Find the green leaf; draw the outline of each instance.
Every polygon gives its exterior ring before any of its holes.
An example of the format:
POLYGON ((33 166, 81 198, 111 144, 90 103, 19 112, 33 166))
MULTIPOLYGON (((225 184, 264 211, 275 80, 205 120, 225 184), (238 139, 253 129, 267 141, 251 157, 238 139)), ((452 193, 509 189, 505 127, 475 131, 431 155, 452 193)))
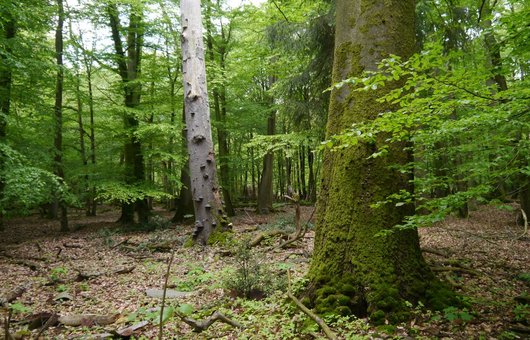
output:
POLYGON ((191 315, 194 311, 194 309, 192 305, 188 304, 181 304, 178 308, 178 312, 183 315, 186 316, 187 316, 191 315))

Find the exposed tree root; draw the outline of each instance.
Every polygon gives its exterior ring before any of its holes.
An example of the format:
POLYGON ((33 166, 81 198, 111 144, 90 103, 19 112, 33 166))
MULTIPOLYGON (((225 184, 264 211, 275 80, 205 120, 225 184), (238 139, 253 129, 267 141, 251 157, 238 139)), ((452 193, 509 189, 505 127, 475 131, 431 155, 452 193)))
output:
POLYGON ((290 276, 290 272, 288 269, 287 273, 288 277, 288 288, 287 293, 289 298, 294 302, 297 307, 314 321, 318 324, 328 339, 335 340, 338 338, 335 334, 320 317, 307 308, 303 303, 294 296, 291 292, 290 276))

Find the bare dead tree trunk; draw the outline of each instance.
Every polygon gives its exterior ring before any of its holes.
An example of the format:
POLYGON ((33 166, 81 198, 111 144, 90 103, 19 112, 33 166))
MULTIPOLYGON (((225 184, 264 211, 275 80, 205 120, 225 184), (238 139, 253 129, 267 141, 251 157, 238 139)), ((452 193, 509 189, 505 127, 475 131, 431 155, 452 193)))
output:
POLYGON ((216 179, 216 169, 211 131, 206 76, 204 49, 202 37, 203 30, 202 26, 200 2, 195 0, 181 0, 182 47, 183 63, 183 77, 185 109, 191 184, 196 219, 195 224, 196 228, 193 234, 193 238, 197 243, 205 245, 210 235, 218 225, 223 228, 225 219, 216 179))

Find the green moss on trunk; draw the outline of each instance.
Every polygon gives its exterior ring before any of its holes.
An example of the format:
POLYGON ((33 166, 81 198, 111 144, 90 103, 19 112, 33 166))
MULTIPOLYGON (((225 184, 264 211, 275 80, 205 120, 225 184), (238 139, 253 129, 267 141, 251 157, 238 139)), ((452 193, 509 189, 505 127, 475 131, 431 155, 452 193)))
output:
MULTIPOLYGON (((368 315, 376 323, 401 320, 407 316, 406 301, 440 305, 453 302, 453 296, 436 281, 422 257, 417 230, 398 231, 386 236, 376 236, 383 230, 389 229, 403 221, 404 217, 413 212, 413 207, 405 205, 400 207, 388 204, 372 209, 372 205, 403 189, 410 189, 411 176, 395 169, 391 164, 406 164, 412 159, 406 143, 390 145, 386 155, 378 158, 367 158, 386 144, 384 136, 380 136, 375 142, 362 142, 351 148, 325 152, 321 187, 317 211, 317 224, 314 253, 310 271, 312 305, 321 313, 368 315)), ((414 0, 340 0, 337 4, 337 24, 333 81, 338 82, 367 70, 376 70, 378 62, 393 53, 408 58, 414 51, 414 0)), ((372 92, 352 92, 346 87, 332 91, 327 129, 328 137, 350 127, 352 123, 364 122, 375 119, 378 114, 393 109, 386 103, 381 103, 375 100, 400 84, 396 83, 372 92)))

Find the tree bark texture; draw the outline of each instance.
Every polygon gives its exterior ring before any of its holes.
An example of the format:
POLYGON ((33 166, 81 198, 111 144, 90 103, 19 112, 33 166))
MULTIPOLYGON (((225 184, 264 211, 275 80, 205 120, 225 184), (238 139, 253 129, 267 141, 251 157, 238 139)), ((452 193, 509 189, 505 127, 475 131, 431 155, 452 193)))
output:
POLYGON ((203 30, 201 19, 200 1, 194 0, 181 0, 182 45, 183 61, 183 78, 186 122, 191 185, 196 220, 193 238, 199 244, 206 244, 210 235, 217 226, 223 227, 224 215, 216 179, 216 168, 211 131, 206 76, 204 46, 202 38, 203 30))
MULTIPOLYGON (((0 144, 6 145, 7 129, 7 120, 9 115, 11 94, 12 74, 12 66, 9 60, 12 49, 11 45, 16 34, 16 22, 11 13, 8 6, 0 10, 0 30, 1 38, 5 43, 5 47, 4 51, 0 51, 0 144)), ((1 148, 0 151, 0 230, 3 230, 4 199, 5 179, 4 181, 5 162, 6 156, 1 148)))
MULTIPOLYGON (((55 100, 54 110, 55 116, 55 126, 54 145, 55 149, 54 162, 54 170, 55 174, 64 181, 64 168, 62 156, 63 152, 62 132, 63 120, 62 116, 64 71, 63 68, 63 37, 64 15, 64 8, 62 0, 57 0, 58 12, 58 17, 55 38, 55 47, 57 71, 56 81, 55 100)), ((60 197, 56 197, 57 203, 60 210, 60 219, 61 231, 69 231, 66 202, 60 197)))
MULTIPOLYGON (((313 258, 309 273, 311 284, 309 292, 318 313, 354 314, 360 317, 369 316, 374 323, 383 323, 387 320, 397 320, 404 317, 405 301, 415 302, 419 300, 435 304, 435 300, 426 298, 436 284, 421 254, 417 230, 394 230, 390 235, 380 236, 376 235, 402 222, 404 217, 413 211, 413 207, 408 205, 397 207, 391 203, 374 209, 371 205, 386 200, 388 196, 403 189, 410 189, 411 175, 399 172, 392 164, 405 164, 412 159, 404 144, 391 144, 387 156, 368 158, 385 143, 385 136, 381 136, 373 143, 361 141, 358 145, 335 151, 326 150, 324 155, 320 194, 318 198, 316 233, 313 258)), ((364 71, 377 71, 377 62, 393 53, 407 59, 414 51, 414 24, 415 0, 337 0, 335 50, 333 76, 334 83, 360 74, 364 71)), ((351 92, 349 86, 332 90, 327 129, 328 138, 357 123, 373 120, 381 113, 393 109, 387 104, 375 100, 400 84, 390 84, 376 91, 351 92)))

